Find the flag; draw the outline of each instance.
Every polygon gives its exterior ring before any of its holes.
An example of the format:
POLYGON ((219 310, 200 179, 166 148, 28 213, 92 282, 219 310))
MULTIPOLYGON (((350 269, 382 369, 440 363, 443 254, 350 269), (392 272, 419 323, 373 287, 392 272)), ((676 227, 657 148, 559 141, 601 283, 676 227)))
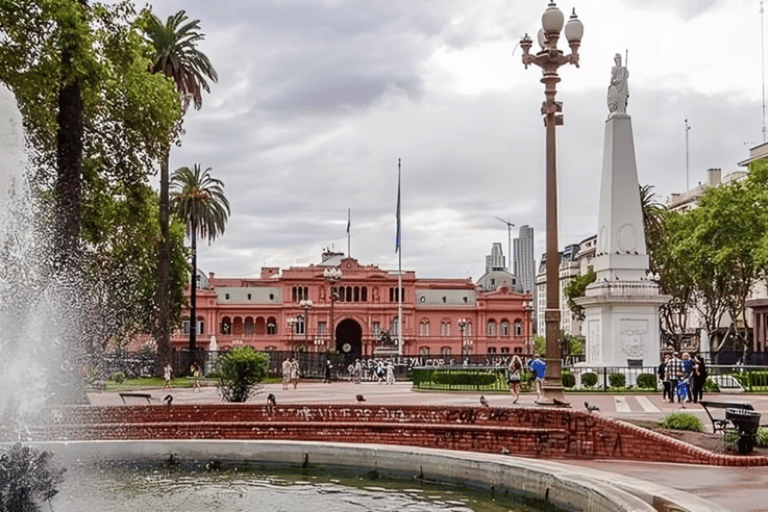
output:
POLYGON ((351 220, 351 208, 348 208, 348 219, 347 228, 347 232, 348 236, 350 234, 351 220))
POLYGON ((396 220, 397 224, 396 239, 396 253, 399 252, 400 248, 401 227, 400 210, 400 158, 398 161, 398 184, 397 201, 396 220))

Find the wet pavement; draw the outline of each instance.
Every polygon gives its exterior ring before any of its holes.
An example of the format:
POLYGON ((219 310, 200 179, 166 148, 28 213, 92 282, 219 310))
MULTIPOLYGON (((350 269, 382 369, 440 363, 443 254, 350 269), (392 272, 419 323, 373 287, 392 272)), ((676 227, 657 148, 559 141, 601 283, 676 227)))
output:
MULTIPOLYGON (((694 465, 607 461, 562 461, 558 462, 612 472, 641 480, 664 484, 709 500, 735 512, 768 512, 768 467, 717 467, 694 465)), ((368 405, 413 405, 480 406, 480 393, 446 393, 413 391, 409 382, 390 385, 367 382, 356 384, 345 381, 326 384, 315 382, 301 382, 296 389, 283 389, 282 384, 267 384, 248 401, 254 403, 266 403, 267 394, 274 394, 277 404, 293 404, 300 403, 357 404, 356 394, 362 394, 368 405)), ((711 429, 711 423, 702 407, 695 404, 669 404, 664 402, 660 394, 613 395, 600 393, 565 394, 566 399, 575 410, 585 408, 585 403, 598 407, 601 414, 619 419, 657 420, 673 412, 683 411, 693 413, 702 419, 706 428, 711 429)), ((208 386, 194 392, 191 388, 139 390, 150 395, 153 403, 159 403, 170 393, 173 397, 173 403, 222 403, 215 387, 208 386)), ((705 395, 705 400, 725 402, 746 402, 752 404, 756 411, 762 415, 761 424, 768 424, 768 395, 730 394, 705 395)), ((512 395, 489 394, 485 397, 491 407, 525 407, 535 405, 535 394, 522 394, 517 404, 513 404, 512 395)), ((92 405, 122 405, 123 401, 117 392, 89 393, 92 405)), ((128 396, 125 400, 128 405, 146 405, 147 399, 128 396)))

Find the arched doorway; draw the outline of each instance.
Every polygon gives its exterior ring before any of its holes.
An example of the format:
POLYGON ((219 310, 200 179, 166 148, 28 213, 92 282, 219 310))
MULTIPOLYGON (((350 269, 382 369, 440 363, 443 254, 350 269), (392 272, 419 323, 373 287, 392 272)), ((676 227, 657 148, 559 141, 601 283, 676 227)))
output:
POLYGON ((344 356, 344 362, 345 366, 351 363, 356 359, 361 357, 362 353, 362 328, 355 320, 349 319, 345 319, 336 326, 337 352, 344 356))

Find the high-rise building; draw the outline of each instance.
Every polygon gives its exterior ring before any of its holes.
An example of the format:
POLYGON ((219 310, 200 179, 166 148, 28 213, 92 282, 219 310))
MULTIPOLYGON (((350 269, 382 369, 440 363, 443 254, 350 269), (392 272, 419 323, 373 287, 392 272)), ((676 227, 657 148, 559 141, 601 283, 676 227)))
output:
MULTIPOLYGON (((536 270, 534 256, 534 228, 524 225, 519 228, 519 236, 513 240, 513 254, 511 255, 513 263, 513 272, 518 278, 522 286, 522 292, 532 294, 533 304, 537 304, 536 270)), ((533 319, 533 325, 537 327, 537 313, 534 306, 533 319)))
POLYGON ((534 255, 534 229, 528 225, 520 226, 519 237, 513 240, 513 268, 512 273, 517 276, 522 284, 524 293, 532 293, 535 289, 535 281, 536 277, 534 255))

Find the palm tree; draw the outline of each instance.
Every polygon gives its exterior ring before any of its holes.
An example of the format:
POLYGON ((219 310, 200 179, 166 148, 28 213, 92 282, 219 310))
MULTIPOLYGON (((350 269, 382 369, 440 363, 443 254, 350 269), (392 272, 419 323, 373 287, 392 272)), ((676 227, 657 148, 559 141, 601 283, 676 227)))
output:
POLYGON ((195 164, 193 168, 183 167, 176 170, 171 178, 172 196, 174 207, 174 213, 187 225, 187 233, 191 241, 192 263, 190 311, 190 335, 189 346, 190 356, 194 363, 196 356, 196 309, 197 269, 196 246, 197 236, 208 239, 209 243, 224 232, 226 222, 230 212, 228 201, 223 192, 223 182, 210 176, 211 167, 202 172, 199 164, 195 164))
MULTIPOLYGON (((199 31, 199 20, 187 21, 186 12, 182 10, 168 18, 165 25, 152 13, 148 13, 145 31, 146 38, 154 49, 154 53, 149 71, 153 73, 162 73, 173 80, 185 110, 192 99, 196 110, 202 107, 202 90, 210 92, 206 77, 216 83, 218 77, 206 55, 197 50, 196 46, 204 37, 199 31)), ((158 370, 170 361, 170 259, 169 217, 170 213, 169 194, 169 157, 171 142, 169 140, 168 149, 162 159, 160 167, 160 199, 159 218, 161 230, 161 237, 158 254, 158 287, 157 291, 158 313, 156 338, 158 343, 159 360, 157 366, 158 370)))

